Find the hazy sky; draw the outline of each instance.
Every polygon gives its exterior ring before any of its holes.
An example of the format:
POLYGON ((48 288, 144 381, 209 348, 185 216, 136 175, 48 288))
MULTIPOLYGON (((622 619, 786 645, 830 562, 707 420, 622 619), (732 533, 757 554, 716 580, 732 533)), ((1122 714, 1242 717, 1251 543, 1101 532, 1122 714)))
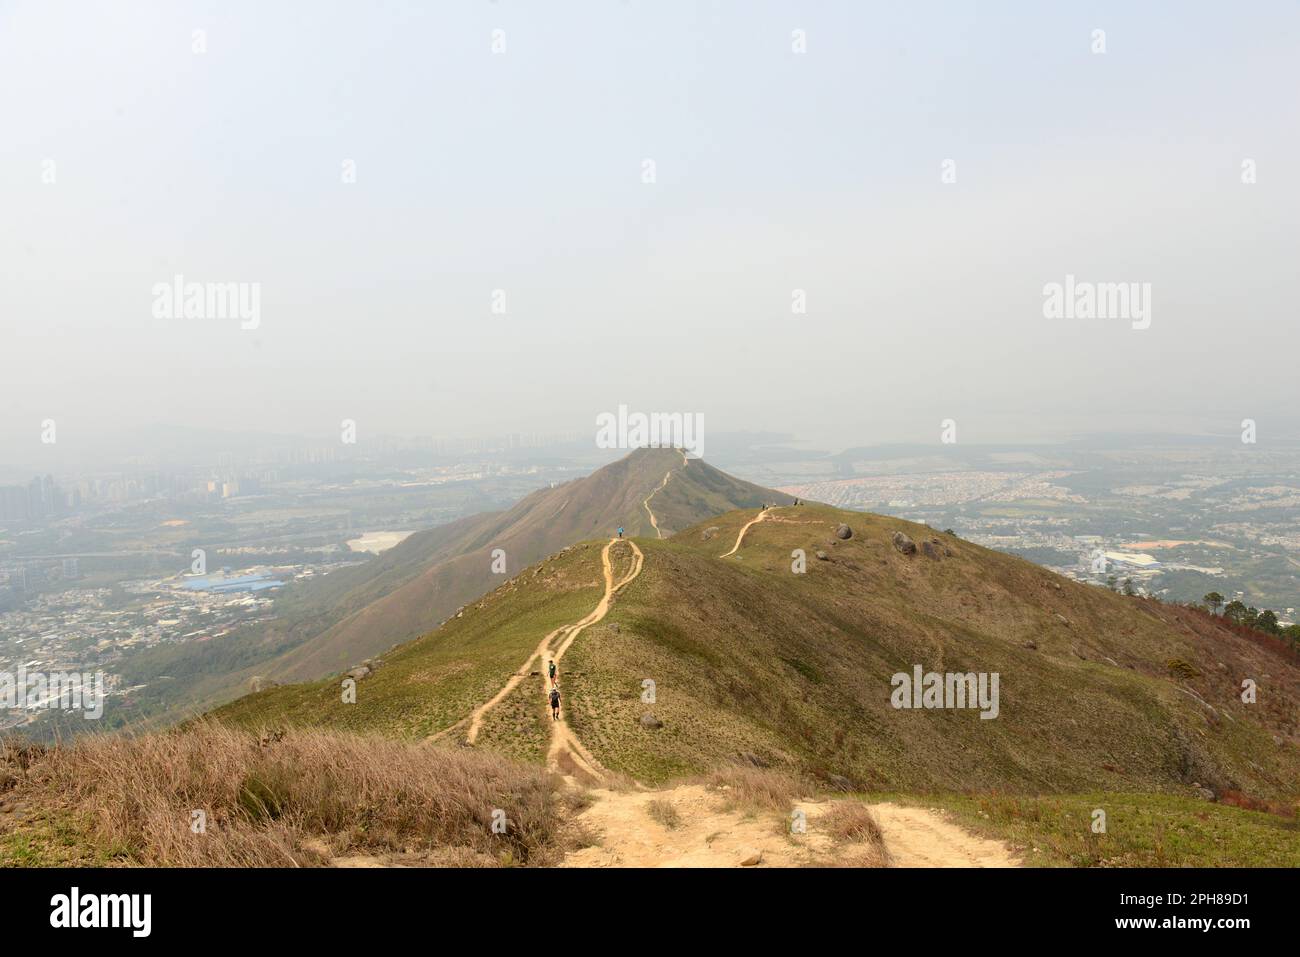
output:
POLYGON ((1036 439, 1081 430, 1233 430, 1248 416, 1266 437, 1294 431, 1300 344, 1300 4, 1089 3, 625 2, 19 2, 0 0, 0 434, 6 458, 37 461, 41 420, 55 419, 61 445, 154 423, 328 434, 352 417, 361 436, 592 429, 597 413, 618 408, 703 413, 708 430, 779 429, 837 446, 886 441, 939 441, 940 418, 956 418, 962 442, 1036 439), (156 318, 152 288, 179 273, 188 281, 260 283, 260 327, 246 331, 236 319, 156 318), (1043 287, 1073 274, 1080 281, 1150 283, 1150 328, 1121 319, 1045 319, 1043 287), (791 313, 794 289, 806 290, 807 314, 791 313), (1243 184, 1243 160, 1254 160, 1258 182, 1243 184), (955 161, 956 183, 940 181, 945 159, 955 161), (491 311, 496 289, 505 291, 506 315, 491 311), (1096 29, 1105 30, 1105 54, 1092 53, 1096 29))

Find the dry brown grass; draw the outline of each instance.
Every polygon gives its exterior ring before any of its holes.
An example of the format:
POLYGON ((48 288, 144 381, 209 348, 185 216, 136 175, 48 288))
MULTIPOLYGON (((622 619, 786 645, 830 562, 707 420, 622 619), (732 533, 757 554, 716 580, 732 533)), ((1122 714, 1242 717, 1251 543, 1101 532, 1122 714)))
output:
POLYGON ((607 769, 602 769, 602 778, 599 787, 619 793, 628 793, 637 790, 639 786, 635 778, 626 773, 605 768, 607 769))
POLYGON ((865 861, 873 862, 866 866, 888 866, 891 862, 891 856, 886 844, 882 829, 874 812, 865 804, 849 801, 841 801, 833 804, 820 821, 819 826, 825 828, 836 844, 862 845, 864 853, 848 855, 854 862, 854 866, 862 866, 865 861))
POLYGON ((742 766, 730 766, 716 770, 705 778, 705 783, 708 787, 724 792, 728 805, 756 810, 788 813, 793 802, 802 796, 813 792, 816 788, 810 781, 790 771, 742 766))
POLYGON ((50 751, 28 769, 20 788, 23 802, 39 810, 56 810, 99 847, 108 847, 120 863, 159 866, 307 866, 327 864, 331 856, 411 852, 430 862, 478 860, 546 864, 560 854, 559 832, 564 800, 554 777, 496 756, 345 734, 294 731, 283 737, 264 737, 208 723, 178 733, 93 737, 50 751), (492 833, 493 810, 505 811, 507 833, 492 833), (194 811, 206 814, 206 832, 193 833, 194 811))
POLYGON ((647 814, 655 821, 668 830, 673 830, 681 826, 681 817, 675 806, 667 799, 655 799, 647 803, 646 808, 647 814))

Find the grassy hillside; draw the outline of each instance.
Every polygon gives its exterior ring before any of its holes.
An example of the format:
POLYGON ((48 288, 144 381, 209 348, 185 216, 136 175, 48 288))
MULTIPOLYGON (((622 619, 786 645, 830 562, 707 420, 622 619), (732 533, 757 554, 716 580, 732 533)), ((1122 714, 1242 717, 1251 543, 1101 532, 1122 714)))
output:
POLYGON ((362 580, 339 582, 347 587, 326 603, 331 611, 315 618, 328 626, 279 660, 262 669, 269 678, 301 680, 322 676, 423 634, 500 583, 502 577, 493 572, 493 551, 503 551, 508 575, 578 541, 612 535, 621 524, 629 535, 654 534, 645 505, 646 498, 665 533, 735 508, 791 499, 787 496, 739 481, 698 460, 685 461, 675 449, 640 449, 582 479, 531 494, 509 510, 463 520, 445 529, 433 529, 399 554, 380 556, 368 578, 369 563, 356 573, 362 580))
MULTIPOLYGON (((670 540, 639 538, 646 560, 643 573, 616 597, 608 618, 584 632, 564 658, 568 717, 579 738, 606 767, 652 784, 742 759, 801 770, 842 785, 874 790, 1058 793, 1100 790, 1195 793, 1194 786, 1293 802, 1300 789, 1295 703, 1300 692, 1300 670, 1294 660, 1231 633, 1206 616, 1069 582, 1026 562, 899 520, 814 506, 777 509, 749 529, 738 552, 723 559, 756 511, 736 511, 685 530, 670 540), (897 710, 891 706, 890 676, 919 664, 927 671, 999 672, 1000 715, 983 721, 975 710, 897 710), (933 547, 908 555, 890 544, 896 530, 933 547), (1242 704, 1239 683, 1248 676, 1259 684, 1258 703, 1242 704), (804 574, 790 569, 795 548, 807 553, 804 574), (649 710, 665 725, 648 731, 638 721, 649 710), (655 681, 655 703, 641 701, 646 678, 655 681), (833 535, 840 521, 854 529, 847 542, 833 535)), ((361 683, 357 705, 336 705, 337 682, 275 689, 231 703, 218 717, 254 728, 287 723, 420 736, 449 727, 500 688, 546 632, 589 611, 598 596, 598 545, 573 549, 492 593, 453 622, 394 653, 378 672, 361 683)), ((525 758, 539 759, 545 732, 544 704, 521 691, 491 714, 477 745, 525 758)))
MULTIPOLYGON (((587 614, 603 592, 599 544, 583 542, 523 571, 433 632, 372 662, 375 670, 356 684, 356 703, 344 703, 340 676, 273 688, 243 697, 213 712, 216 718, 255 729, 270 727, 326 728, 338 730, 374 732, 394 737, 423 738, 445 731, 498 691, 548 632, 587 614)), ((528 752, 542 746, 539 730, 531 748, 523 745, 515 749, 528 752)), ((485 729, 484 743, 494 739, 485 729)))
POLYGON ((655 535, 646 498, 664 534, 732 509, 793 501, 789 496, 732 478, 697 459, 684 462, 681 453, 672 449, 640 449, 582 479, 534 492, 506 511, 485 513, 413 534, 393 548, 360 565, 287 587, 276 599, 276 621, 215 643, 166 645, 140 653, 129 663, 123 678, 130 684, 148 684, 167 718, 179 707, 192 714, 218 705, 265 681, 298 682, 337 672, 426 633, 518 571, 578 541, 612 534, 621 524, 630 535, 655 535), (493 551, 504 552, 505 576, 493 572, 493 551))
POLYGON ((1192 867, 1212 864, 1217 867, 1300 867, 1300 823, 1294 818, 1176 795, 1092 792, 1088 794, 1037 796, 1009 795, 929 795, 922 803, 909 796, 876 795, 906 804, 941 807, 966 829, 1009 843, 1029 865, 1041 866, 1082 867, 1192 867), (1093 815, 1098 808, 1106 813, 1104 833, 1092 830, 1093 815))
POLYGON ((571 720, 584 743, 606 765, 652 782, 706 768, 746 751, 771 764, 789 763, 873 789, 1166 790, 1203 786, 1293 799, 1300 790, 1295 707, 1300 681, 1296 662, 1248 642, 1192 611, 1124 597, 1067 581, 1037 566, 902 521, 814 506, 784 509, 750 528, 737 555, 723 559, 749 514, 732 514, 665 542, 645 541, 645 571, 622 595, 607 620, 583 636, 566 663, 584 675, 571 692, 571 720), (890 676, 921 664, 926 671, 1000 673, 1000 715, 985 721, 973 710, 897 710, 890 705, 890 676), (935 538, 937 558, 903 554, 890 543, 897 530, 921 542, 935 538), (1240 681, 1248 676, 1260 684, 1258 704, 1240 702, 1240 681), (650 707, 640 700, 643 678, 655 680, 657 701, 650 707), (650 709, 665 727, 648 733, 636 721, 650 709), (806 573, 790 571, 794 549, 807 552, 806 573), (833 536, 840 521, 855 530, 847 542, 833 536))

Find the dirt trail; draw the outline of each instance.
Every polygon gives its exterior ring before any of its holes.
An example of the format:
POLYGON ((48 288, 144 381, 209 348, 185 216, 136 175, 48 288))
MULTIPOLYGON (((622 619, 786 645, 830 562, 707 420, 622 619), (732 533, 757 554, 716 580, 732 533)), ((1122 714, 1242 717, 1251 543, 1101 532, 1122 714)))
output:
POLYGON ((837 842, 819 822, 839 799, 822 801, 803 799, 793 805, 805 813, 806 833, 791 835, 785 818, 775 814, 759 814, 729 806, 726 795, 694 783, 663 790, 628 792, 595 789, 587 792, 594 802, 578 817, 583 826, 598 838, 599 844, 569 853, 560 867, 796 867, 844 863, 862 866, 935 867, 975 867, 1018 866, 1006 846, 971 835, 933 811, 885 804, 871 806, 881 824, 890 861, 883 861, 878 851, 868 845, 837 842), (666 822, 664 811, 670 808, 671 818, 666 822))
MULTIPOLYGON (((880 866, 879 852, 865 845, 838 846, 816 823, 835 801, 802 800, 794 804, 807 815, 807 833, 791 836, 776 815, 758 815, 729 806, 725 795, 694 783, 667 789, 619 791, 596 787, 588 791, 593 803, 578 816, 583 827, 599 836, 599 844, 569 853, 562 867, 657 867, 814 866, 834 862, 880 866), (665 807, 671 819, 665 823, 665 807)), ((892 867, 1008 867, 1020 865, 1006 845, 974 835, 933 810, 883 803, 871 806, 878 818, 892 867)), ((529 674, 534 661, 560 660, 583 630, 605 618, 614 595, 641 574, 645 556, 631 539, 611 539, 601 551, 604 593, 596 607, 582 619, 551 631, 500 691, 471 714, 467 739, 472 744, 478 736, 485 714, 507 697, 529 674), (633 550, 633 567, 615 584, 609 551, 623 541, 633 550)), ((572 785, 605 783, 605 770, 563 720, 553 721, 546 765, 572 785)), ((339 867, 394 866, 362 855, 334 859, 339 867)), ((738 552, 748 528, 770 517, 771 507, 743 526, 726 558, 738 552)), ((549 681, 541 665, 543 696, 549 692, 549 681)), ((658 532, 647 498, 644 503, 658 532)), ((658 488, 666 486, 671 470, 658 488)))
MULTIPOLYGON (((530 656, 497 694, 472 712, 466 739, 469 744, 474 744, 481 729, 483 719, 488 712, 508 696, 528 675, 534 661, 544 661, 546 652, 552 640, 570 626, 563 626, 546 635, 530 656)), ((438 735, 434 735, 435 739, 459 726, 455 725, 438 735)), ((608 574, 608 566, 606 562, 606 571, 608 574)))
MULTIPOLYGON (((529 676, 535 661, 540 672, 544 699, 549 692, 550 684, 543 664, 553 660, 558 664, 581 631, 603 619, 607 614, 612 596, 640 574, 645 556, 632 540, 615 538, 608 542, 601 552, 602 568, 605 588, 603 596, 593 611, 579 621, 561 626, 546 635, 521 666, 495 695, 470 713, 466 742, 473 745, 480 733, 485 716, 512 692, 529 676), (633 565, 628 573, 615 585, 610 557, 611 547, 624 541, 633 551, 633 565)), ((552 722, 552 737, 548 753, 548 767, 559 769, 564 760, 598 781, 602 779, 598 763, 572 734, 565 720, 552 722)), ((435 741, 465 723, 461 722, 430 738, 435 741)))
POLYGON ((601 844, 574 851, 563 860, 560 867, 734 867, 757 857, 762 866, 800 866, 814 863, 817 850, 829 844, 829 840, 813 832, 796 843, 786 838, 775 818, 728 808, 719 795, 696 783, 661 791, 621 792, 599 789, 587 792, 595 801, 579 816, 579 821, 599 838, 601 844), (671 828, 652 812, 654 806, 671 805, 676 822, 671 828))
MULTIPOLYGON (((550 657, 558 664, 584 628, 601 621, 607 613, 613 596, 641 573, 645 557, 636 544, 629 539, 612 539, 605 547, 602 553, 605 593, 595 609, 581 620, 567 627, 567 632, 550 657), (618 583, 614 583, 609 554, 611 547, 622 540, 633 550, 633 564, 631 569, 618 583)), ((574 769, 584 772, 596 781, 604 780, 603 770, 599 763, 581 744, 568 726, 567 719, 552 721, 551 740, 547 757, 547 767, 568 777, 565 772, 574 769)), ((549 680, 543 675, 542 685, 544 694, 549 691, 549 680)), ((561 714, 567 713, 567 707, 562 701, 561 714)))
MULTIPOLYGON (((658 525, 657 520, 649 505, 650 499, 665 487, 676 470, 672 469, 665 474, 664 478, 658 487, 649 494, 643 502, 643 506, 647 512, 651 524, 660 540, 664 537, 662 532, 658 525)), ((683 468, 688 464, 688 460, 684 451, 680 449, 677 449, 682 456, 683 468)))
POLYGON ((873 805, 896 866, 907 867, 1016 867, 1020 864, 1002 842, 982 838, 965 830, 936 811, 887 803, 873 805))
POLYGON ((725 558, 730 556, 736 552, 742 543, 744 536, 750 527, 765 520, 773 509, 765 508, 759 512, 757 517, 744 525, 741 529, 731 550, 719 557, 725 558))

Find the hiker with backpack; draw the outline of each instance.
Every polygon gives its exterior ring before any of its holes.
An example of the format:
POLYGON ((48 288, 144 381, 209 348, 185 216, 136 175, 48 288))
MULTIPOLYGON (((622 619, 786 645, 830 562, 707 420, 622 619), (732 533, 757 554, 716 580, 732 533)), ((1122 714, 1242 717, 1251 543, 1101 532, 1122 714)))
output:
POLYGON ((558 721, 560 714, 560 694, 557 688, 553 688, 550 693, 549 698, 553 716, 553 721, 558 721))
POLYGON ((548 673, 552 687, 553 688, 557 687, 557 682, 556 678, 557 674, 557 669, 554 660, 550 660, 548 673))

